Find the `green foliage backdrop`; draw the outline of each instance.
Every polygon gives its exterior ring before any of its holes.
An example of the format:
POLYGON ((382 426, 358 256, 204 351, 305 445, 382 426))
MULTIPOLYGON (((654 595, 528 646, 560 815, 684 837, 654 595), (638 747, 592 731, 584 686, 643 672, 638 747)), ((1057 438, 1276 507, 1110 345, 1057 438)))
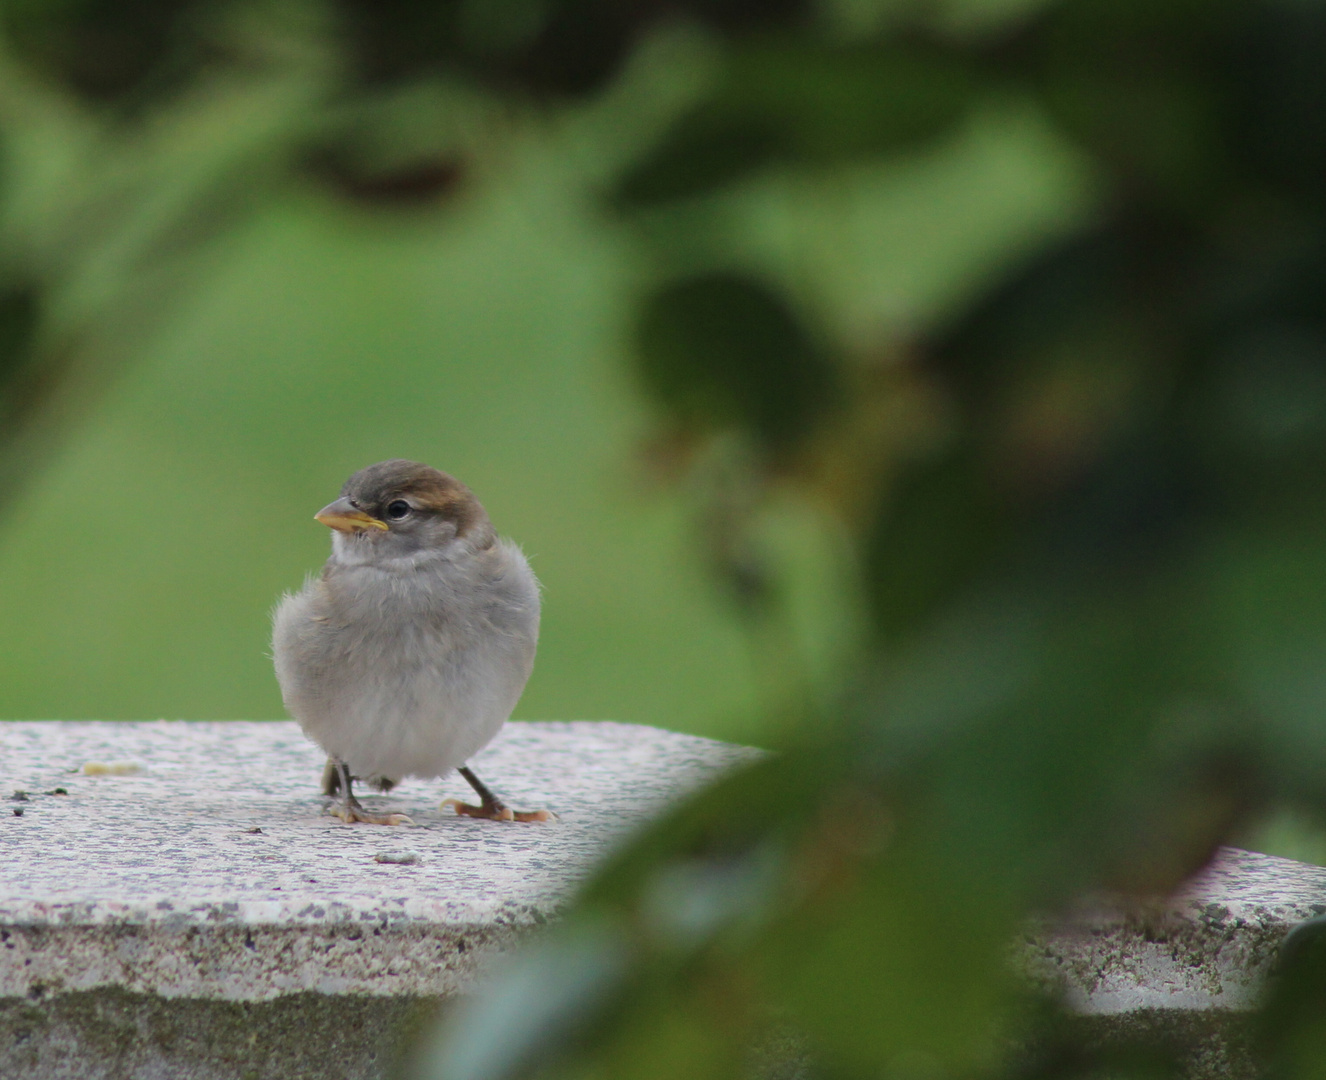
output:
MULTIPOLYGON (((271 4, 238 0, 66 0, 5 8, 3 354, 0 365, 9 561, 48 575, 7 574, 16 702, 62 668, 64 701, 160 711, 270 708, 259 686, 257 608, 318 556, 304 516, 343 473, 373 457, 412 453, 464 473, 535 556, 549 589, 549 633, 525 710, 638 717, 754 738, 777 752, 679 807, 601 872, 567 920, 451 1016, 418 1051, 418 1075, 449 1078, 728 1077, 791 1068, 826 1078, 1176 1075, 1176 1047, 1088 1043, 1058 1002, 1018 979, 1009 952, 1027 922, 1100 888, 1151 895, 1170 891, 1222 844, 1326 812, 1326 199, 1326 7, 1310 0, 1056 0, 1017 4, 713 0, 271 4)), ((1324 1066, 1314 1007, 1326 984, 1317 935, 1300 934, 1254 1027, 1258 1059, 1276 1076, 1316 1076, 1324 1066)))
MULTIPOLYGON (((333 92, 326 26, 267 19, 226 33, 270 61, 256 72, 194 71, 191 84, 143 85, 127 71, 123 89, 92 93, 33 43, 60 38, 92 51, 89 8, 37 6, 10 30, 6 273, 24 297, 35 274, 45 310, 42 398, 10 432, 9 513, 0 523, 0 607, 17 615, 0 624, 0 717, 276 717, 282 715, 265 642, 270 604, 325 557, 326 535, 309 516, 353 469, 387 455, 413 455, 464 476, 533 559, 549 595, 539 664, 519 717, 618 717, 744 740, 762 739, 763 671, 730 602, 714 593, 692 540, 689 493, 661 481, 648 448, 653 422, 626 363, 633 303, 659 271, 626 224, 603 214, 600 189, 703 84, 714 59, 694 34, 664 34, 597 96, 564 102, 557 116, 501 113, 428 71, 411 83, 333 92), (329 128, 350 144, 366 115, 387 118, 399 134, 361 169, 405 172, 462 155, 472 177, 395 196, 356 197, 313 151, 329 128)), ((1078 212, 1083 196, 1070 157, 1035 117, 1005 109, 916 161, 863 167, 805 192, 778 180, 704 216, 714 239, 779 273, 810 281, 839 320, 872 340, 935 309, 1003 252, 1078 212)), ((769 543, 784 555, 804 650, 827 677, 847 641, 841 530, 791 505, 776 517, 769 543)), ((98 17, 117 29, 130 8, 98 17)), ((676 234, 664 219, 639 226, 676 234)))

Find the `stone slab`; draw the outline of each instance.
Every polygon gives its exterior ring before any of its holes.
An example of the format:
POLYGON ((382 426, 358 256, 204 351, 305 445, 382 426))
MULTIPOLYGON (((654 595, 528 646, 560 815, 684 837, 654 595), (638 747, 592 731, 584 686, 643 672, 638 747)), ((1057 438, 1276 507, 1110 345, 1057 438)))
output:
POLYGON ((434 999, 369 996, 333 996, 307 991, 263 1002, 189 998, 164 998, 150 994, 133 994, 110 987, 57 995, 36 1001, 0 997, 0 1076, 8 1080, 399 1080, 406 1072, 411 1034, 434 1020, 440 1003, 434 999))
POLYGON ((1060 988, 1073 1010, 1085 1015, 1113 1015, 1153 1009, 1188 1011, 1225 1010, 1246 1011, 1254 1007, 1282 940, 1296 924, 1326 912, 1326 868, 1232 848, 1223 848, 1208 867, 1171 899, 1148 904, 1103 901, 1083 906, 1066 919, 1030 938, 1026 956, 1036 976, 1060 988))
MULTIPOLYGON (((545 825, 500 824, 460 818, 437 807, 443 797, 469 797, 463 781, 408 781, 387 796, 366 795, 366 803, 413 816, 414 827, 347 826, 326 815, 318 787, 322 757, 292 723, 284 722, 0 723, 0 1076, 44 1080, 158 1077, 168 1080, 345 1078, 376 1080, 388 1075, 408 1029, 426 1021, 441 1001, 467 988, 490 959, 557 914, 598 861, 628 834, 692 788, 759 755, 756 751, 640 726, 606 723, 513 724, 472 764, 514 806, 553 809, 560 819, 545 825), (129 774, 88 775, 91 762, 131 762, 129 774)), ((1093 1038, 1104 1043, 1145 1032, 1182 1049, 1190 1077, 1214 1080, 1257 1076, 1246 1022, 1285 935, 1301 921, 1326 913, 1326 868, 1226 848, 1180 895, 1148 905, 1097 901, 1029 934, 1021 952, 1033 976, 1059 989, 1093 1038)))
POLYGON ((1058 990, 1077 1017, 1078 1034, 1087 1045, 1150 1044, 1168 1049, 1180 1063, 1186 1080, 1259 1080, 1267 1071, 1258 1059, 1253 1013, 1286 935, 1299 923, 1326 913, 1326 867, 1225 847, 1208 866, 1172 898, 1148 903, 1101 900, 1085 904, 1061 920, 1034 928, 1023 944, 1023 957, 1034 978, 1058 990))
POLYGON ((318 786, 323 758, 292 722, 16 722, 0 724, 0 999, 37 999, 104 988, 156 997, 261 1002, 303 992, 436 999, 464 990, 488 957, 558 912, 597 860, 624 836, 690 789, 751 758, 756 751, 642 726, 599 722, 511 724, 472 764, 476 772, 515 806, 552 809, 559 820, 545 824, 507 824, 463 818, 437 808, 442 797, 470 795, 458 776, 435 782, 409 780, 388 795, 366 795, 365 804, 409 814, 415 826, 346 825, 326 815, 318 786), (136 775, 86 775, 85 764, 128 761, 142 769, 136 775))

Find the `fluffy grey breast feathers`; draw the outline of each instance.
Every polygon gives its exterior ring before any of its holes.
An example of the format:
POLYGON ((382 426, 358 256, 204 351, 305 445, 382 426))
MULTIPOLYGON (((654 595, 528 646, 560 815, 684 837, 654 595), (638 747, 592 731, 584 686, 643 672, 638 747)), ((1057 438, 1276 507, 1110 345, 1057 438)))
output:
POLYGON ((332 552, 320 576, 281 601, 274 615, 273 651, 285 705, 307 734, 329 754, 345 804, 336 814, 346 820, 374 820, 349 793, 349 777, 373 778, 390 784, 406 776, 436 777, 458 768, 480 794, 485 806, 457 808, 483 816, 515 817, 463 765, 495 736, 514 708, 532 670, 540 616, 539 585, 517 546, 498 537, 482 505, 463 482, 421 463, 397 459, 372 465, 351 476, 336 499, 315 516, 332 530, 332 552))

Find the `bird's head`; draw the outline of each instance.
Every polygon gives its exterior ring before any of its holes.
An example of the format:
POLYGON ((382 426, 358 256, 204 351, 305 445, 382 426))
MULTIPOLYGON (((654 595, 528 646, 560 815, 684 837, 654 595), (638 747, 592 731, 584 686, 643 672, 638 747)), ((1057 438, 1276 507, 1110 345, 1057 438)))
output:
POLYGON ((333 530, 333 550, 340 561, 354 563, 377 562, 414 557, 425 552, 449 553, 462 545, 479 549, 491 546, 496 537, 485 510, 468 487, 449 475, 413 460, 395 459, 368 466, 347 479, 339 498, 315 514, 315 519, 333 530))

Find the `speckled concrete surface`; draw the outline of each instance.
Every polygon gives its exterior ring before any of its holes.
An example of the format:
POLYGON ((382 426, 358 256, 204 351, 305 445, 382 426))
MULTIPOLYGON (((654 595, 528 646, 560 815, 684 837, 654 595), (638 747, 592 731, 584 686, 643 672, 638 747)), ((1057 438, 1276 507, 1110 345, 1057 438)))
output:
MULTIPOLYGON (((407 782, 388 796, 365 796, 366 803, 411 815, 415 827, 348 826, 326 815, 318 787, 322 758, 291 723, 0 723, 0 1076, 36 1079, 156 1077, 201 1080, 234 1076, 279 1080, 336 1076, 381 1080, 401 1043, 401 1032, 472 981, 487 959, 556 914, 599 857, 683 792, 755 756, 755 751, 643 727, 608 723, 514 724, 472 764, 481 776, 518 808, 551 808, 561 817, 546 825, 501 824, 462 818, 437 808, 442 797, 469 797, 463 781, 407 782), (136 775, 85 775, 85 763, 124 761, 142 767, 136 775)), ((1023 955, 1035 976, 1057 986, 1102 1040, 1158 1025, 1190 1051, 1194 1079, 1253 1076, 1242 1025, 1284 936, 1298 922, 1326 912, 1326 869, 1229 848, 1177 898, 1148 906, 1096 904, 1028 937, 1023 955)))
POLYGON ((612 844, 689 789, 751 757, 751 750, 640 726, 592 722, 513 724, 471 764, 485 781, 518 808, 551 808, 560 819, 546 824, 507 824, 463 818, 437 808, 441 798, 470 796, 463 780, 408 781, 387 796, 365 795, 364 803, 407 813, 415 826, 346 825, 326 815, 318 787, 323 758, 291 722, 32 722, 0 724, 0 998, 32 998, 105 987, 165 997, 263 1001, 306 990, 338 995, 445 996, 465 987, 487 956, 553 915, 612 844), (142 766, 137 775, 84 775, 85 763, 130 760, 142 766))
POLYGON ((1084 1014, 1111 1015, 1152 1009, 1243 1011, 1253 1007, 1283 938, 1298 923, 1326 912, 1326 869, 1281 858, 1229 848, 1222 849, 1213 863, 1173 899, 1149 905, 1096 904, 1084 908, 1060 925, 1034 938, 1027 950, 1033 972, 1062 988, 1073 1009, 1084 1014))

